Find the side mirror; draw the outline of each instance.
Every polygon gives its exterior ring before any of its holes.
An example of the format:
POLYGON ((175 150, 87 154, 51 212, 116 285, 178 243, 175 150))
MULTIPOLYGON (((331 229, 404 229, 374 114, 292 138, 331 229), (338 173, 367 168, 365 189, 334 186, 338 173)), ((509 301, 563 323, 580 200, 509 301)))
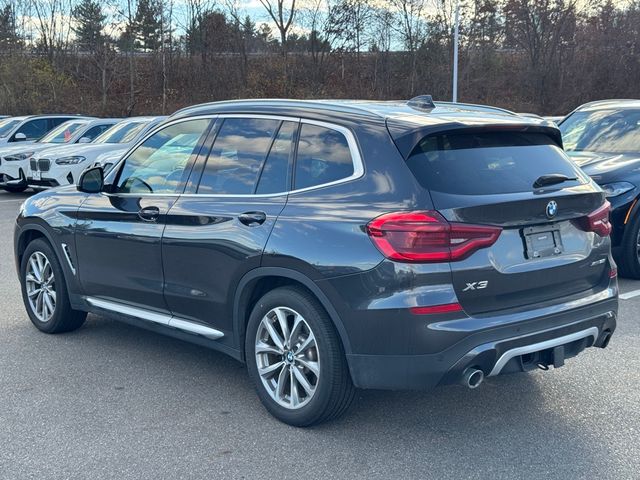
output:
POLYGON ((27 136, 23 133, 16 133, 14 136, 14 141, 20 142, 21 141, 25 141, 27 140, 27 136))
POLYGON ((83 137, 78 140, 79 145, 80 144, 84 144, 91 143, 92 141, 92 139, 88 137, 83 137))
POLYGON ((102 191, 104 186, 104 173, 102 167, 93 167, 84 171, 81 175, 78 182, 77 189, 82 192, 89 193, 98 193, 102 191))

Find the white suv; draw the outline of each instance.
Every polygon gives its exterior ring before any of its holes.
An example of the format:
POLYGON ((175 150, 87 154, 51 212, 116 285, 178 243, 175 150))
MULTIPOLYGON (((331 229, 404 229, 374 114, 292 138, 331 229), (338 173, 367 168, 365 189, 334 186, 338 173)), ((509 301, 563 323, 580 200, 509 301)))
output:
POLYGON ((57 145, 66 144, 87 143, 93 141, 96 137, 116 123, 119 119, 97 119, 78 117, 61 124, 34 142, 20 142, 0 147, 0 187, 12 192, 24 191, 27 187, 26 176, 30 158, 38 152, 57 145))
POLYGON ((80 175, 86 168, 95 165, 101 155, 112 152, 121 152, 119 158, 151 129, 162 121, 166 117, 133 117, 119 122, 89 144, 79 145, 68 145, 44 149, 33 156, 30 160, 27 175, 27 182, 31 187, 46 188, 61 185, 75 184, 80 175))

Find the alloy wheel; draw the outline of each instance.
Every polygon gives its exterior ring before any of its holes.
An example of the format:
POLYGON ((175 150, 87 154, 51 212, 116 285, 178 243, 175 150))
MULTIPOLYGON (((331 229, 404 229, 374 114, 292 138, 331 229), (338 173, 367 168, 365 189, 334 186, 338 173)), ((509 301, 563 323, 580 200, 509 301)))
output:
POLYGON ((34 251, 29 258, 25 277, 26 285, 26 290, 30 308, 40 322, 45 323, 49 321, 55 312, 56 302, 56 297, 55 278, 52 266, 45 254, 39 251, 34 251))
POLYGON ((263 385, 273 400, 279 405, 288 409, 298 409, 307 404, 313 397, 317 389, 320 375, 320 362, 315 336, 306 320, 298 313, 288 307, 277 307, 270 310, 262 319, 258 328, 255 341, 255 351, 257 370, 263 385))

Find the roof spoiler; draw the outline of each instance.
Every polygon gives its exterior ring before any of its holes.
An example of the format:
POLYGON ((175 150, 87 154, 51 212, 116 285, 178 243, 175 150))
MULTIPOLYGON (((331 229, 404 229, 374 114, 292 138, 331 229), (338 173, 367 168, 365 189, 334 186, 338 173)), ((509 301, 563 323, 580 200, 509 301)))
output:
POLYGON ((387 126, 390 133, 396 146, 406 160, 423 138, 434 135, 457 132, 462 133, 475 133, 498 132, 510 131, 524 133, 539 133, 548 136, 558 147, 563 148, 562 136, 560 130, 555 126, 539 124, 535 125, 521 124, 515 123, 511 124, 505 123, 494 124, 472 125, 457 123, 451 123, 438 125, 424 126, 420 126, 408 131, 406 123, 396 123, 391 119, 387 119, 387 126))

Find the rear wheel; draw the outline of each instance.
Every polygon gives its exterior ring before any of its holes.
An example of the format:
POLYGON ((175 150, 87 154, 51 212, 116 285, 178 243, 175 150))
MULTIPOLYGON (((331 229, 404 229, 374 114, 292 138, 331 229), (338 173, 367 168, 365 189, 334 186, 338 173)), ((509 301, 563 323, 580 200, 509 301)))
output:
POLYGON ((86 312, 78 311, 71 308, 62 269, 55 253, 49 244, 44 239, 36 239, 29 244, 24 253, 21 264, 22 293, 25 306, 32 323, 40 330, 47 333, 60 333, 74 330, 82 326, 86 318, 86 312))
POLYGON ((636 215, 627 225, 625 231, 616 260, 619 268, 620 275, 629 278, 640 279, 640 218, 636 215))
POLYGON ((352 401, 355 390, 352 383, 342 346, 329 317, 315 298, 303 289, 285 287, 271 291, 258 301, 249 319, 246 336, 246 350, 248 369, 261 401, 270 413, 283 422, 296 426, 309 426, 329 420, 344 413, 352 401))

